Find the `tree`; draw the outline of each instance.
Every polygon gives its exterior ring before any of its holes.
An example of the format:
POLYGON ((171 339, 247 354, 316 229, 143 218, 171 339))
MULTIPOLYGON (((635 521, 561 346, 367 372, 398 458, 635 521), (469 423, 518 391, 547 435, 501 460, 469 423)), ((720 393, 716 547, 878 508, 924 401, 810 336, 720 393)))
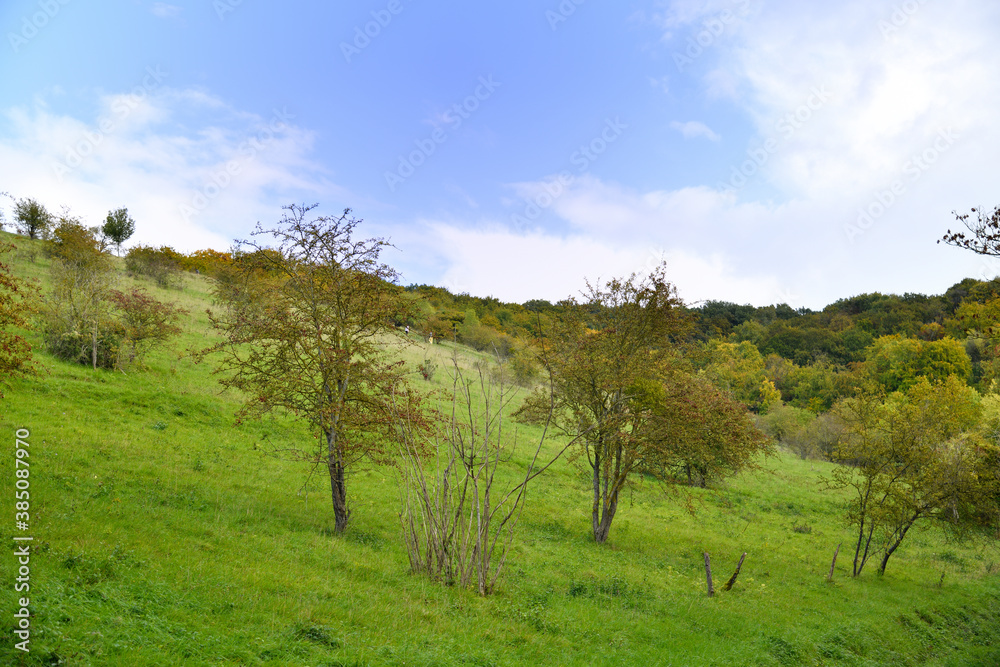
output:
POLYGON ((252 240, 240 241, 232 263, 216 280, 215 298, 225 307, 221 313, 208 312, 213 326, 223 335, 223 341, 202 351, 200 356, 215 352, 222 355, 216 370, 224 386, 241 390, 247 398, 237 419, 258 418, 272 411, 284 411, 306 421, 320 438, 318 448, 300 448, 299 453, 328 470, 337 533, 346 529, 350 515, 347 492, 347 473, 362 460, 389 462, 395 436, 393 397, 406 393, 402 364, 390 358, 384 338, 397 334, 389 319, 402 308, 397 272, 379 261, 380 252, 390 244, 382 238, 354 239, 359 220, 349 217, 350 208, 339 217, 306 218, 313 207, 291 205, 274 228, 265 229, 258 223, 254 236, 271 236, 278 244, 272 249, 252 240))
POLYGON ((45 234, 51 222, 51 216, 42 204, 33 199, 23 198, 15 202, 15 224, 20 233, 26 235, 31 239, 36 239, 45 234))
POLYGON ((100 259, 100 244, 93 230, 85 228, 78 219, 70 215, 67 210, 58 219, 55 227, 51 229, 50 238, 44 242, 44 253, 48 256, 62 261, 91 263, 100 259))
POLYGON ((63 216, 46 251, 54 258, 51 269, 53 289, 43 306, 43 330, 48 348, 57 356, 65 360, 90 363, 94 369, 101 367, 113 367, 119 337, 112 315, 111 294, 115 284, 116 275, 109 258, 99 251, 94 235, 73 219, 63 216))
POLYGON ((988 451, 976 436, 981 410, 978 393, 953 376, 933 384, 923 377, 906 391, 886 395, 880 387, 869 385, 852 398, 841 401, 835 409, 844 422, 844 434, 834 453, 834 459, 839 465, 830 481, 833 487, 850 489, 852 493, 847 520, 858 530, 852 575, 859 576, 868 560, 876 551, 882 552, 879 573, 883 575, 888 561, 917 520, 934 520, 960 529, 977 519, 977 512, 970 509, 979 506, 985 490, 981 473, 985 471, 988 451))
POLYGON ((744 404, 703 378, 679 371, 671 375, 663 384, 653 406, 648 426, 650 438, 659 445, 660 458, 652 461, 654 469, 650 471, 664 479, 686 479, 688 484, 703 487, 710 481, 758 467, 757 460, 761 454, 771 453, 772 448, 768 437, 756 427, 752 416, 744 404))
POLYGON ((975 253, 990 256, 1000 256, 1000 207, 996 207, 992 213, 988 213, 981 208, 972 208, 970 212, 976 214, 976 219, 970 221, 971 213, 961 214, 953 211, 957 221, 961 222, 972 235, 968 237, 965 232, 952 232, 949 228, 943 237, 938 242, 944 241, 947 245, 951 245, 969 250, 975 253))
POLYGON ((120 255, 122 244, 134 234, 135 228, 135 221, 130 217, 126 208, 121 208, 113 211, 109 211, 105 222, 101 229, 104 235, 113 242, 116 246, 118 254, 120 255))
POLYGON ((676 339, 690 328, 675 288, 666 279, 663 263, 644 278, 634 274, 626 279, 613 279, 603 285, 589 285, 582 304, 571 298, 562 304, 565 310, 562 320, 554 325, 551 334, 540 342, 551 380, 549 387, 539 389, 527 398, 518 415, 526 421, 543 422, 553 409, 552 426, 558 432, 581 441, 577 456, 586 460, 592 482, 592 528, 594 539, 601 544, 607 539, 623 491, 635 472, 653 468, 663 459, 662 442, 648 427, 659 388, 672 367, 678 365, 676 339))
POLYGON ((889 392, 909 389, 923 376, 933 381, 941 381, 954 374, 966 380, 971 376, 972 365, 963 345, 955 339, 948 337, 932 341, 890 335, 878 338, 867 353, 864 367, 869 376, 881 384, 889 392))
MULTIPOLYGON (((38 370, 33 358, 31 347, 22 335, 14 330, 28 327, 27 317, 36 310, 34 299, 37 294, 37 289, 14 275, 9 264, 0 259, 0 385, 8 385, 11 379, 36 375, 38 370)), ((0 257, 14 250, 15 246, 3 243, 0 247, 0 257)), ((0 399, 4 394, 0 389, 0 399)))
POLYGON ((717 386, 731 393, 735 399, 741 402, 756 413, 766 414, 770 406, 780 403, 780 394, 773 383, 767 376, 764 358, 753 343, 746 341, 739 343, 730 343, 714 341, 710 345, 710 361, 705 371, 706 376, 717 386))

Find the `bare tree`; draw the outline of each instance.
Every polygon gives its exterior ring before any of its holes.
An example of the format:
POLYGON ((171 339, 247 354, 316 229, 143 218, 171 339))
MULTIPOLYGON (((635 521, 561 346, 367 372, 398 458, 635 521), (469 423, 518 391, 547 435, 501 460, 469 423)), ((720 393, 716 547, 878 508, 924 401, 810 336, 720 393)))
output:
POLYGON ((447 584, 455 583, 465 587, 473 586, 481 596, 491 594, 505 565, 523 509, 528 483, 556 460, 575 441, 571 441, 542 466, 540 462, 547 423, 524 473, 514 473, 513 456, 517 439, 506 424, 506 413, 517 393, 508 381, 506 365, 498 358, 492 369, 479 363, 470 379, 453 357, 451 370, 452 384, 450 402, 433 431, 429 448, 423 441, 426 432, 401 419, 401 484, 404 537, 412 570, 447 584))
POLYGON ((975 253, 990 256, 1000 256, 1000 207, 997 207, 990 213, 981 208, 971 208, 971 213, 975 213, 976 217, 973 221, 970 214, 960 214, 954 211, 952 213, 958 222, 962 222, 971 235, 967 236, 965 232, 953 232, 949 229, 945 235, 938 242, 944 241, 946 244, 970 250, 975 253))

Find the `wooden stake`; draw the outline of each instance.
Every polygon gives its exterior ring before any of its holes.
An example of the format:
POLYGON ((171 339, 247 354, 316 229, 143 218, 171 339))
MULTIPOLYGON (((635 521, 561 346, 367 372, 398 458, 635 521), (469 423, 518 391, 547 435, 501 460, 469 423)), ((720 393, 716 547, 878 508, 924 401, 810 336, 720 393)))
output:
POLYGON ((836 549, 835 552, 828 577, 828 582, 832 583, 834 574, 834 570, 840 547, 841 547, 842 543, 840 543, 836 549))
POLYGON ((714 595, 714 591, 711 572, 710 563, 710 559, 709 555, 706 551, 704 554, 706 572, 707 584, 707 592, 709 597, 712 597, 714 595))
POLYGON ((747 553, 743 552, 736 569, 732 576, 724 586, 724 591, 730 591, 734 585, 739 574, 743 563, 747 553))

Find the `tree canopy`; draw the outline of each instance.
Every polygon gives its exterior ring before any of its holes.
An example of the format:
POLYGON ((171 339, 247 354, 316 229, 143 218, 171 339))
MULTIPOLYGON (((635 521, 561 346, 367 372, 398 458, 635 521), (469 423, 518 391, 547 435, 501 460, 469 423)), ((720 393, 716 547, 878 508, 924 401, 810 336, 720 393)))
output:
POLYGON ((586 463, 592 487, 591 523, 595 542, 606 542, 623 493, 639 471, 673 477, 680 468, 703 482, 706 477, 742 466, 742 455, 721 451, 734 433, 739 446, 763 442, 753 438, 754 429, 747 418, 738 415, 746 410, 691 376, 679 354, 679 343, 691 326, 674 287, 667 280, 663 263, 650 273, 588 286, 582 302, 572 298, 562 303, 564 312, 541 342, 551 384, 528 397, 518 414, 524 419, 538 421, 548 417, 550 408, 554 406, 551 424, 556 430, 579 441, 575 459, 586 463))
POLYGON ((135 222, 128 213, 127 208, 120 208, 113 211, 109 211, 104 224, 101 229, 104 235, 114 243, 120 255, 122 244, 134 234, 135 230, 135 222))
POLYGON ((992 502, 993 489, 988 470, 991 461, 995 461, 995 447, 987 444, 977 434, 981 408, 978 394, 954 375, 934 383, 922 377, 906 390, 887 394, 877 385, 869 385, 856 396, 838 403, 836 410, 846 428, 833 458, 841 465, 833 473, 832 486, 852 490, 847 519, 857 532, 853 570, 855 576, 860 574, 871 555, 881 553, 879 572, 884 573, 888 561, 915 523, 922 520, 934 520, 957 527, 978 521, 983 515, 976 508, 992 502))
POLYGON ((43 205, 31 198, 23 198, 16 201, 14 213, 15 223, 18 231, 32 239, 36 239, 44 235, 49 227, 52 217, 43 205))
POLYGON ((327 467, 337 532, 345 530, 350 514, 347 492, 347 472, 361 460, 388 461, 393 448, 393 397, 406 393, 403 368, 388 353, 383 337, 394 332, 390 319, 403 308, 395 270, 380 262, 380 252, 390 244, 382 238, 355 239, 355 231, 361 221, 350 216, 349 208, 337 217, 308 217, 314 207, 291 205, 274 228, 257 227, 254 237, 270 237, 277 243, 273 248, 253 240, 241 241, 230 268, 216 279, 216 297, 225 309, 209 313, 212 324, 223 335, 223 341, 203 351, 221 353, 217 369, 223 385, 241 390, 247 397, 238 418, 257 418, 273 410, 282 410, 308 422, 320 438, 318 448, 302 446, 300 451, 310 460, 327 467))

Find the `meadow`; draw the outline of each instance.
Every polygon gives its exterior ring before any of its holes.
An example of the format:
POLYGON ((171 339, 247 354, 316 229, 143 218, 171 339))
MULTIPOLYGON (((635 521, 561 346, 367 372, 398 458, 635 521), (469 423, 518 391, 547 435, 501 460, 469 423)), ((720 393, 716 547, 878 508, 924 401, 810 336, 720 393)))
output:
MULTIPOLYGON (((763 470, 706 488, 668 487, 641 480, 620 509, 607 544, 595 544, 590 533, 590 480, 575 463, 563 457, 533 483, 498 592, 485 598, 411 574, 402 538, 398 474, 390 467, 357 468, 348 481, 353 513, 347 533, 335 536, 328 477, 283 453, 291 447, 313 447, 313 435, 287 415, 235 426, 239 397, 220 390, 209 361, 196 365, 187 353, 213 340, 204 309, 211 307, 211 284, 203 276, 185 275, 179 290, 137 281, 158 297, 185 307, 184 332, 169 349, 156 350, 141 372, 95 371, 55 360, 35 345, 43 376, 14 382, 0 405, 0 429, 8 443, 0 486, 3 543, 14 545, 14 431, 29 429, 31 485, 31 651, 26 654, 14 648, 16 559, 11 547, 0 558, 3 611, 0 663, 36 665, 890 665, 1000 665, 1000 552, 995 543, 951 543, 936 527, 922 528, 902 545, 882 578, 871 568, 851 579, 852 535, 843 518, 844 496, 824 489, 832 465, 781 452, 763 461, 763 470), (706 596, 704 552, 711 554, 717 594, 706 596), (733 590, 721 591, 743 551, 748 555, 733 590), (834 549, 843 542, 833 582, 826 581, 834 549)), ((451 354, 469 367, 480 355, 448 341, 432 345, 413 335, 399 353, 411 364, 416 386, 446 388, 451 354), (426 357, 438 362, 433 381, 424 381, 414 369, 426 357)), ((23 247, 14 264, 19 275, 46 281, 48 260, 26 241, 3 235, 23 247)), ((509 479, 524 469, 537 428, 518 426, 522 447, 509 463, 509 479)), ((560 447, 555 439, 543 446, 550 454, 560 447)))

